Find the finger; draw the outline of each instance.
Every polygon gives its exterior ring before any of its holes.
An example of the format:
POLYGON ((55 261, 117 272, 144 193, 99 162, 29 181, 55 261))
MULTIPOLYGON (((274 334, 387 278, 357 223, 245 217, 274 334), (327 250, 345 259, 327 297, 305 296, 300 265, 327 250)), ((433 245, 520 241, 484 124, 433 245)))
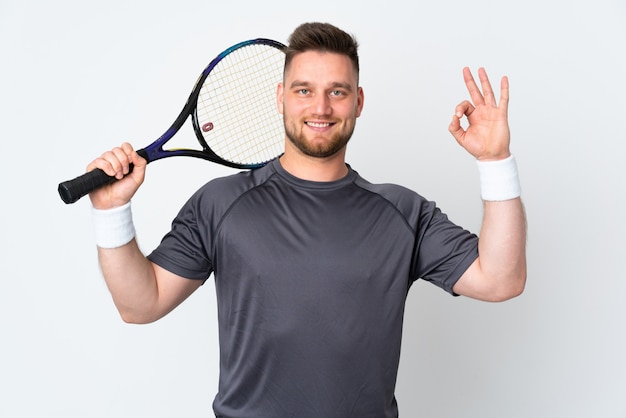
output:
POLYGON ((469 118, 470 115, 474 112, 475 108, 469 101, 464 101, 455 107, 455 116, 460 119, 461 118, 465 115, 469 118))
POLYGON ((98 168, 104 171, 107 175, 116 177, 118 179, 124 176, 124 170, 128 170, 129 157, 122 149, 118 147, 104 153, 87 166, 87 172, 97 168, 98 168))
POLYGON ((148 164, 147 160, 140 155, 140 154, 135 151, 134 150, 131 154, 131 163, 136 167, 143 167, 147 165, 148 164))
POLYGON ((500 101, 498 107, 502 109, 506 112, 508 112, 509 94, 509 85, 508 78, 509 77, 505 76, 501 78, 500 95, 500 101))
POLYGON ((464 81, 465 83, 473 103, 477 106, 483 104, 484 104, 484 99, 482 94, 476 83, 470 70, 467 66, 463 69, 464 81))
POLYGON ((120 148, 128 155, 129 159, 134 151, 133 147, 130 143, 126 142, 125 142, 120 145, 120 148))
POLYGON ((484 68, 480 68, 478 72, 483 92, 484 99, 486 104, 492 106, 496 107, 496 101, 494 93, 488 77, 486 72, 484 68))
POLYGON ((451 123, 449 125, 448 129, 449 131, 457 141, 458 143, 462 143, 465 135, 465 131, 462 127, 460 122, 460 118, 455 114, 456 115, 453 115, 451 123))
POLYGON ((119 179, 126 175, 130 170, 132 147, 130 152, 128 152, 128 147, 117 147, 111 150, 111 152, 114 156, 114 159, 110 161, 116 171, 116 177, 119 179))

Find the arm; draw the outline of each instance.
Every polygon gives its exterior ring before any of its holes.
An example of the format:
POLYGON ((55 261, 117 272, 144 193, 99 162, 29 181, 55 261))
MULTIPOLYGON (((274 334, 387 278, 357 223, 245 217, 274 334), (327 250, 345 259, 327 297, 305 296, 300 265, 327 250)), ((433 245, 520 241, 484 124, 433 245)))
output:
MULTIPOLYGON (((485 200, 483 220, 478 244, 479 256, 457 282, 453 289, 455 293, 486 301, 503 301, 517 296, 523 292, 526 279, 526 257, 525 253, 526 233, 526 221, 521 198, 517 196, 503 200, 485 200)), ((483 68, 479 69, 479 77, 483 90, 482 94, 469 71, 466 67, 463 71, 465 82, 473 102, 465 101, 458 105, 449 128, 458 143, 480 162, 498 161, 510 157, 509 145, 510 135, 507 116, 509 95, 508 79, 504 77, 501 82, 500 103, 497 103, 486 73, 483 68), (460 119, 465 115, 470 123, 466 130, 461 127, 460 119)))
POLYGON ((526 278, 526 258, 525 254, 526 226, 523 207, 520 198, 504 201, 485 201, 483 220, 478 244, 479 256, 452 288, 455 293, 476 299, 495 302, 507 300, 521 294, 524 289, 526 278))
POLYGON ((191 280, 173 274, 151 262, 142 254, 134 238, 132 241, 122 247, 111 249, 98 248, 98 255, 100 264, 105 280, 114 302, 123 320, 130 323, 149 323, 157 320, 164 316, 186 299, 190 295, 203 283, 199 280, 191 280))
MULTIPOLYGON (((150 262, 140 250, 134 238, 116 245, 103 245, 97 234, 99 262, 107 285, 122 319, 127 322, 140 323, 152 322, 166 315, 201 285, 201 281, 187 279, 173 274, 150 262)), ((99 167, 109 175, 118 177, 118 181, 95 191, 89 195, 93 207, 99 215, 93 222, 100 223, 100 229, 110 236, 110 229, 106 222, 111 210, 127 205, 143 182, 145 175, 146 161, 135 152, 130 144, 126 143, 105 153, 86 167, 88 171, 99 167), (134 165, 133 173, 128 174, 130 162, 134 165)), ((132 228, 129 208, 125 222, 125 229, 132 228)))

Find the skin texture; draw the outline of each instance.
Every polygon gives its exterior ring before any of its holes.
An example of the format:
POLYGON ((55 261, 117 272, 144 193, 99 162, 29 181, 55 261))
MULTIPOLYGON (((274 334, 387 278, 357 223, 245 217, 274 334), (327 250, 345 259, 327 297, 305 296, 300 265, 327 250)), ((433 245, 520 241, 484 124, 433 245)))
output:
MULTIPOLYGON (((358 75, 347 56, 327 52, 307 51, 296 56, 285 74, 284 80, 277 88, 276 99, 278 111, 283 114, 286 128, 285 151, 280 161, 286 170, 299 178, 315 181, 332 181, 347 175, 345 160, 346 147, 364 104, 364 91, 358 84, 358 75)), ((484 213, 479 242, 479 257, 453 287, 458 294, 485 301, 503 301, 519 295, 524 289, 526 277, 525 243, 526 227, 523 207, 520 198, 497 202, 484 202, 484 213)), ((146 260, 134 240, 115 250, 98 248, 99 262, 108 287, 123 320, 135 323, 150 323, 167 314, 198 288, 202 283, 175 275, 146 260)), ((484 68, 478 71, 481 89, 476 83, 469 69, 465 68, 462 73, 471 98, 457 105, 448 129, 459 144, 478 160, 498 160, 508 157, 510 137, 507 115, 509 96, 508 78, 504 77, 500 85, 500 100, 498 104, 484 68), (469 123, 467 129, 462 128, 460 121, 465 116, 469 123)), ((113 208, 128 203, 144 181, 146 163, 127 142, 92 161, 86 169, 100 168, 110 175, 115 175, 119 181, 91 193, 90 197, 93 207, 100 209, 113 208), (129 163, 134 164, 134 170, 127 176, 129 163)))

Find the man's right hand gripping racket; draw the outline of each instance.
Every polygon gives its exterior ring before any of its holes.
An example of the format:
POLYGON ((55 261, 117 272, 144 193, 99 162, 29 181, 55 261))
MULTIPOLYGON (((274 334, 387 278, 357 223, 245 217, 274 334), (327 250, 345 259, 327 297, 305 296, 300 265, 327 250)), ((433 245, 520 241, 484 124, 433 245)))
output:
MULTIPOLYGON (((282 79, 284 63, 284 45, 272 40, 260 38, 239 43, 223 51, 206 67, 198 79, 184 108, 172 125, 161 137, 146 147, 137 151, 148 163, 163 158, 174 156, 188 156, 201 158, 233 168, 250 169, 260 167, 283 152, 284 130, 282 118, 276 108, 276 87, 282 79), (201 149, 176 148, 164 149, 164 145, 178 132, 189 116, 201 149)), ((58 191, 64 203, 73 203, 93 190, 116 181, 115 177, 111 177, 98 168, 76 178, 59 184, 58 191)))

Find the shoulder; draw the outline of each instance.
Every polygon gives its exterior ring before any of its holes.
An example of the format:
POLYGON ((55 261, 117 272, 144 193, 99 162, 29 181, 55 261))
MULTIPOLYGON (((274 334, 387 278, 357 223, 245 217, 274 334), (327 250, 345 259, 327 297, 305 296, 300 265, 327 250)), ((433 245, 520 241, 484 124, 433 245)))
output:
POLYGON ((178 218, 182 218, 193 219, 197 222, 202 223, 201 219, 207 222, 221 218, 238 199, 250 191, 264 184, 273 177, 274 172, 267 164, 266 166, 256 169, 239 172, 228 176, 220 177, 210 180, 198 189, 187 201, 179 211, 178 218))
POLYGON ((385 200, 397 210, 407 219, 416 215, 434 211, 437 208, 435 202, 430 201, 418 193, 404 186, 391 183, 382 183, 376 184, 370 182, 358 175, 353 183, 358 187, 375 195, 385 200))
POLYGON ((243 194, 250 190, 262 185, 266 182, 273 176, 274 172, 269 165, 257 169, 242 171, 232 175, 212 179, 197 190, 190 200, 205 200, 210 199, 211 201, 218 200, 226 202, 236 199, 243 194))

